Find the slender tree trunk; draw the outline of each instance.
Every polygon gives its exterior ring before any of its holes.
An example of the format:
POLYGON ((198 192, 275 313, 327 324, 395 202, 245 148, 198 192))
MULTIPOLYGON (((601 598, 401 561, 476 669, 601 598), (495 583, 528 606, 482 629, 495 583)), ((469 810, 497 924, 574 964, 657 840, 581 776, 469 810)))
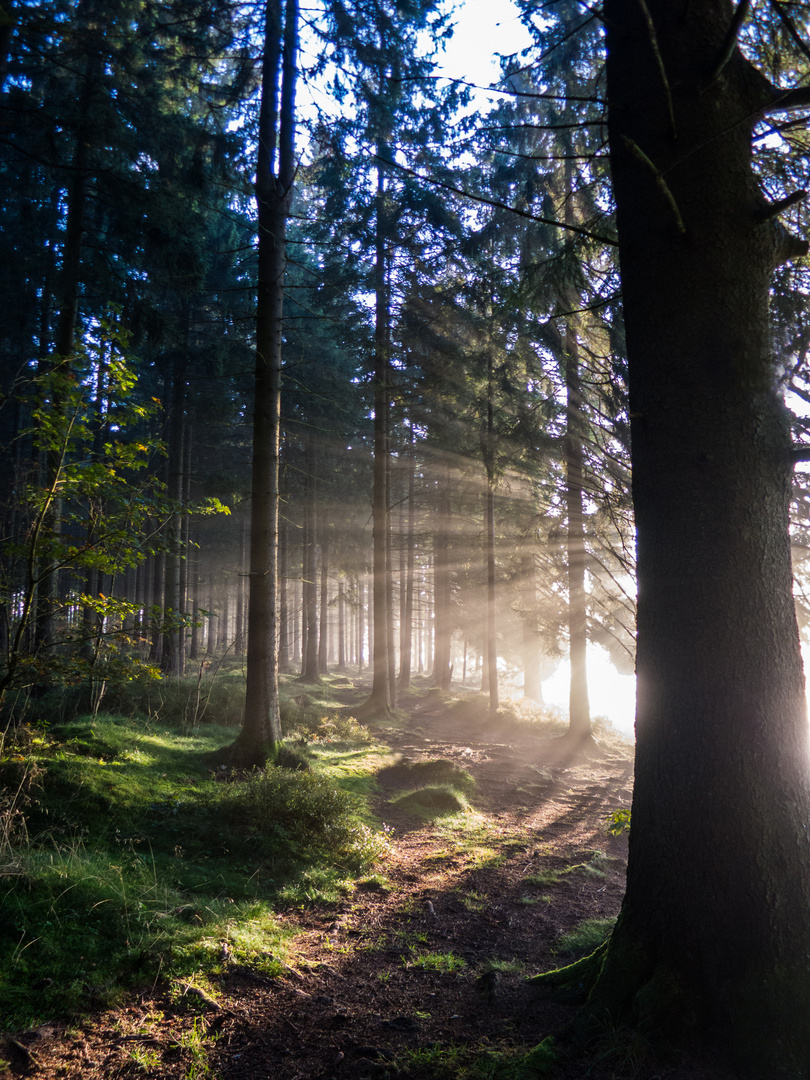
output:
POLYGON ((322 519, 321 530, 321 569, 320 592, 320 622, 318 660, 318 670, 321 675, 327 674, 328 668, 328 635, 329 621, 328 617, 329 553, 329 544, 326 524, 322 519))
POLYGON ((404 525, 404 564, 401 576, 401 589, 400 662, 399 687, 402 692, 410 689, 412 664, 413 618, 415 515, 415 473, 413 428, 409 424, 408 483, 407 509, 403 513, 407 515, 404 525))
POLYGON ((206 621, 206 653, 211 656, 215 654, 217 635, 217 613, 215 609, 216 602, 214 572, 213 567, 209 565, 208 572, 208 603, 207 607, 209 615, 206 621))
POLYGON ((235 658, 242 660, 244 653, 244 597, 245 591, 244 586, 247 557, 247 545, 249 534, 248 522, 240 523, 240 546, 236 584, 236 602, 234 652, 235 658))
POLYGON ((392 466, 390 426, 390 370, 388 371, 389 387, 386 395, 389 412, 389 421, 387 427, 385 460, 386 464, 386 571, 385 575, 386 587, 386 611, 387 621, 389 699, 393 707, 396 703, 396 659, 395 650, 396 634, 395 630, 394 573, 394 538, 392 504, 392 466))
POLYGON ((292 664, 295 668, 300 665, 301 661, 303 641, 302 618, 301 619, 302 604, 300 593, 300 580, 292 582, 293 592, 293 645, 292 664))
POLYGON ((162 551, 154 556, 152 567, 150 630, 151 637, 149 655, 150 662, 160 666, 162 657, 163 636, 161 631, 162 615, 164 606, 163 595, 163 589, 165 578, 165 555, 162 551))
POLYGON ((288 572, 288 546, 289 532, 286 519, 281 519, 279 525, 279 594, 280 616, 279 645, 279 673, 289 673, 291 666, 290 651, 290 614, 288 572))
POLYGON ((565 443, 568 586, 568 616, 570 671, 569 696, 569 723, 568 736, 577 742, 591 738, 591 725, 587 673, 587 598, 585 586, 586 554, 585 547, 583 473, 584 458, 583 447, 584 418, 579 365, 579 346, 575 331, 568 321, 565 332, 566 430, 565 443))
POLYGON ((200 588, 199 555, 189 544, 192 578, 192 612, 193 618, 190 636, 189 660, 193 662, 197 661, 199 657, 201 620, 200 611, 202 596, 200 588))
MULTIPOLYGON (((173 513, 166 526, 168 549, 165 557, 164 618, 166 622, 163 638, 161 668, 164 674, 179 677, 183 672, 183 654, 181 634, 177 621, 181 613, 180 589, 181 537, 181 517, 179 513, 173 513)), ((173 386, 169 421, 168 496, 179 507, 183 499, 184 448, 183 443, 188 340, 190 331, 190 311, 185 311, 186 332, 185 345, 176 357, 173 369, 173 386)))
POLYGON ((314 445, 310 436, 307 452, 307 471, 305 479, 303 547, 302 560, 303 570, 302 593, 302 617, 304 625, 304 636, 301 679, 306 682, 317 682, 319 678, 318 663, 317 576, 315 514, 314 445))
POLYGON ((524 675, 524 696, 542 705, 543 699, 541 672, 540 644, 534 621, 536 617, 537 600, 536 563, 533 554, 527 552, 522 559, 523 596, 522 601, 523 611, 521 619, 522 633, 522 648, 524 675))
POLYGON ((338 582, 337 606, 338 616, 338 660, 337 665, 339 671, 344 671, 346 666, 346 638, 345 615, 345 605, 344 582, 342 577, 338 582))
MULTIPOLYGON (((179 572, 179 609, 184 616, 189 617, 189 577, 192 558, 190 539, 190 516, 187 512, 182 514, 180 525, 180 550, 182 555, 179 572)), ((184 454, 183 461, 182 498, 184 508, 188 508, 191 499, 192 427, 188 425, 184 428, 183 437, 184 454)), ((185 671, 187 647, 190 637, 190 631, 186 626, 179 629, 180 668, 181 674, 185 671)))
POLYGON ((497 712, 499 704, 497 666, 496 585, 495 513, 494 436, 494 368, 491 350, 488 355, 488 380, 486 434, 484 454, 486 477, 485 506, 486 609, 486 646, 487 688, 489 695, 489 711, 493 715, 497 712))
POLYGON ((267 0, 256 179, 259 242, 256 329, 256 365, 254 406, 249 616, 245 712, 242 730, 233 754, 248 763, 262 763, 281 738, 278 687, 278 606, 277 585, 280 414, 284 277, 286 262, 286 224, 292 197, 294 173, 294 141, 298 14, 298 0, 286 0, 283 38, 280 0, 267 0), (274 157, 278 143, 278 169, 274 157), (280 82, 281 104, 278 108, 280 82))
POLYGON ((358 611, 357 662, 359 674, 362 674, 364 668, 365 658, 364 648, 365 640, 365 597, 364 578, 363 574, 359 574, 357 583, 358 599, 358 611))
MULTIPOLYGON (((388 376, 388 302, 386 284, 386 245, 385 174, 382 164, 377 166, 375 286, 376 295, 374 369, 373 377, 374 397, 374 447, 372 513, 373 563, 372 582, 373 641, 371 694, 361 711, 368 714, 385 713, 390 710, 389 639, 387 561, 388 516, 387 493, 388 376)), ((388 150, 382 145, 378 151, 378 161, 384 161, 388 150)))
POLYGON ((434 535, 434 556, 433 561, 435 637, 433 680, 436 686, 442 690, 449 690, 451 683, 451 669, 450 654, 452 633, 449 536, 451 511, 449 469, 444 467, 437 495, 436 529, 434 535))

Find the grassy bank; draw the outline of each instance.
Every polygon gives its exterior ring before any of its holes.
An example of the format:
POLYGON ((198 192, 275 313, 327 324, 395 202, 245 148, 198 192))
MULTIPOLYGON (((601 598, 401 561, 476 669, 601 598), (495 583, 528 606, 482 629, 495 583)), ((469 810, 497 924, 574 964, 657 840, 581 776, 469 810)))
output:
POLYGON ((217 970, 226 958, 268 975, 283 971, 285 936, 275 914, 281 907, 344 896, 385 854, 385 838, 369 820, 363 801, 382 758, 361 729, 299 704, 300 719, 308 725, 304 755, 312 766, 305 772, 270 767, 265 774, 230 778, 209 766, 210 754, 235 738, 234 727, 169 725, 154 711, 149 715, 79 717, 66 722, 22 729, 0 758, 0 1027, 15 1030, 115 1001, 125 990, 163 978, 202 977, 217 970))

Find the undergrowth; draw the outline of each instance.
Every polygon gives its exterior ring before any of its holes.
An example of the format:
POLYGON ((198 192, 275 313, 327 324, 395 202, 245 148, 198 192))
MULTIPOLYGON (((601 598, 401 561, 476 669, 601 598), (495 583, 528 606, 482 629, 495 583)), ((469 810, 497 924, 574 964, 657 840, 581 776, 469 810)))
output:
MULTIPOLYGON (((270 975, 282 972, 286 934, 273 914, 280 904, 295 905, 345 896, 357 875, 371 872, 387 849, 386 837, 363 819, 363 804, 351 787, 324 774, 317 753, 308 772, 271 767, 266 773, 224 779, 207 766, 210 754, 233 739, 233 729, 209 725, 185 732, 154 721, 105 716, 59 724, 46 731, 22 728, 0 756, 0 972, 0 1028, 17 1029, 115 1002, 126 988, 151 983, 161 977, 189 977, 198 972, 219 970, 227 957, 270 975)), ((365 769, 372 776, 376 760, 365 769)))

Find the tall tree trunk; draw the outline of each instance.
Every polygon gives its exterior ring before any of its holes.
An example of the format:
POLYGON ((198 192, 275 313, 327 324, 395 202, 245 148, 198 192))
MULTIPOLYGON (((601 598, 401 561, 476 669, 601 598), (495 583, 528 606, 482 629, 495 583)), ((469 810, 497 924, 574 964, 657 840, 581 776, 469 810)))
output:
POLYGON ((247 544, 249 532, 248 523, 245 521, 240 523, 240 544, 238 566, 236 581, 236 604, 234 650, 234 657, 241 660, 244 654, 244 599, 245 593, 244 584, 247 559, 247 544))
POLYGON ((189 558, 191 562, 192 592, 192 621, 190 637, 189 660, 193 662, 197 661, 199 657, 201 620, 200 611, 202 604, 202 595, 200 585, 200 569, 198 552, 189 545, 189 558))
MULTIPOLYGON (((374 400, 374 446, 372 512, 373 565, 372 574, 372 609, 373 625, 372 688, 370 696, 360 710, 364 715, 383 714, 391 709, 389 661, 389 644, 387 557, 388 521, 387 487, 388 383, 388 301, 386 285, 386 211, 385 173, 382 164, 378 164, 377 171, 375 254, 375 333, 373 382, 374 400)), ((388 150, 382 145, 378 149, 378 162, 384 161, 388 150)))
MULTIPOLYGON (((184 512, 181 517, 180 528, 180 548, 181 556, 179 572, 179 610, 187 618, 189 614, 189 575, 192 557, 190 538, 190 516, 188 512, 184 512)), ((192 429, 190 425, 185 425, 183 433, 183 458, 182 501, 185 510, 189 507, 191 497, 192 429)), ((181 625, 179 646, 180 652, 180 672, 184 674, 187 649, 190 638, 190 631, 181 625)))
POLYGON ((574 328, 568 320, 565 331, 566 428, 565 443, 567 533, 569 655, 570 664, 568 737, 577 742, 592 739, 587 672, 587 599, 585 585, 586 553, 585 547, 583 473, 584 458, 583 445, 584 418, 579 365, 579 346, 574 328))
POLYGON ((532 552, 527 552, 522 558, 522 570, 521 574, 523 585, 522 605, 523 609, 521 620, 522 632, 522 651, 524 674, 524 697, 534 701, 539 704, 543 703, 541 671, 540 644, 535 625, 537 602, 536 562, 532 552))
POLYGON ((751 125, 766 111, 791 104, 789 93, 772 91, 737 50, 727 50, 731 5, 714 0, 686 6, 674 0, 637 1, 605 0, 610 139, 627 339, 638 574, 636 765, 626 897, 587 1011, 597 1025, 631 1022, 691 1049, 701 1037, 731 1052, 736 1075, 783 1080, 807 1078, 810 1059, 810 873, 808 735, 801 654, 793 599, 789 525, 791 454, 789 422, 772 371, 767 297, 775 265, 807 250, 769 218, 751 163, 751 125))
POLYGON ((495 518, 494 409, 494 366, 491 350, 488 357, 486 429, 483 450, 486 478, 485 505, 486 617, 485 653, 487 677, 486 681, 489 698, 489 711, 493 715, 497 712, 499 704, 497 665, 496 584, 495 518))
POLYGON ((326 523, 321 514, 321 569, 320 592, 320 621, 318 659, 318 670, 321 675, 327 674, 328 666, 328 635, 329 621, 328 617, 329 551, 329 543, 326 523))
POLYGON ((304 632, 301 679, 306 682, 317 682, 319 678, 318 665, 317 576, 315 513, 314 444, 312 436, 310 436, 307 449, 304 500, 304 524, 302 540, 302 618, 304 626, 304 632))
POLYGON ((362 573, 358 575, 357 588, 358 595, 357 656, 357 662, 359 674, 362 674, 365 662, 365 589, 364 576, 362 573))
POLYGON ((433 678, 435 685, 442 690, 449 690, 451 683, 451 666, 450 655, 452 630, 449 537, 451 511, 449 470, 446 465, 442 471, 437 494, 437 504, 436 527, 434 535, 434 556, 433 560, 435 639, 433 678))
POLYGON ((338 653, 337 666, 339 671, 345 670, 346 664, 346 638, 345 615, 345 603, 344 582, 343 578, 339 578, 338 585, 337 603, 338 625, 338 653))
MULTIPOLYGON (((93 132, 91 111, 102 69, 101 49, 95 44, 85 62, 79 96, 81 101, 80 116, 68 186, 68 200, 59 288, 60 303, 54 354, 66 362, 74 350, 79 307, 83 237, 85 229, 88 187, 90 174, 90 151, 93 132)), ((59 569, 56 563, 38 566, 36 641, 41 646, 49 646, 54 642, 59 588, 59 569)), ((45 453, 45 487, 56 487, 58 472, 62 464, 60 450, 53 448, 45 453)), ((47 531, 56 536, 61 532, 61 496, 53 500, 46 522, 47 531)), ((78 26, 85 30, 93 10, 93 0, 81 0, 75 16, 78 26)), ((50 406, 58 412, 63 406, 56 395, 50 406)))
POLYGON ((185 345, 176 357, 173 369, 173 386, 169 421, 168 492, 169 498, 178 506, 178 512, 172 514, 166 526, 168 548, 165 559, 164 608, 165 623, 161 667, 164 674, 180 677, 183 673, 183 641, 178 620, 181 614, 180 585, 181 543, 181 517, 179 510, 183 497, 184 449, 183 445, 187 362, 187 351, 190 329, 190 310, 185 312, 186 336, 185 345))
POLYGON ((288 673, 291 667, 290 652, 290 613, 288 575, 288 553, 289 531, 286 518, 281 518, 279 525, 279 606, 280 616, 279 639, 279 673, 288 673))
POLYGON ((286 262, 286 224, 292 196, 295 163, 294 156, 295 96, 297 73, 298 0, 286 0, 283 38, 280 0, 267 0, 256 176, 259 239, 256 327, 256 364, 254 406, 249 612, 245 712, 242 730, 233 753, 246 763, 262 763, 281 738, 278 686, 278 615, 277 578, 280 416, 284 277, 286 262), (275 171, 277 143, 279 166, 275 171), (280 82, 281 104, 278 108, 280 82))

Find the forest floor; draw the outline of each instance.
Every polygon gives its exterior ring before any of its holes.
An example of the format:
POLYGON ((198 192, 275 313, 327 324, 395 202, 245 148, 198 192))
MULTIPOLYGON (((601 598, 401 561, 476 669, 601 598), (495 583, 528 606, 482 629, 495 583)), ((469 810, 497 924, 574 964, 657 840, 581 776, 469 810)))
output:
POLYGON ((554 1070, 509 1071, 510 1055, 524 1053, 561 1028, 576 1011, 528 985, 526 977, 568 962, 559 938, 588 921, 617 915, 624 887, 627 839, 607 834, 607 816, 631 802, 632 748, 617 741, 588 759, 566 760, 527 725, 504 731, 469 728, 430 694, 414 705, 410 725, 376 733, 402 761, 449 758, 477 781, 464 828, 411 814, 389 801, 399 781, 396 765, 380 771, 374 810, 392 831, 384 876, 355 891, 342 905, 291 910, 279 916, 296 927, 285 977, 273 980, 233 964, 205 996, 147 988, 123 1006, 70 1026, 48 1025, 6 1040, 1 1054, 10 1064, 1 1076, 116 1078, 140 1077, 232 1080, 389 1077, 534 1076, 690 1080, 720 1076, 694 1066, 656 1061, 653 1050, 640 1038, 612 1032, 606 1050, 579 1057, 560 1044, 554 1070))

